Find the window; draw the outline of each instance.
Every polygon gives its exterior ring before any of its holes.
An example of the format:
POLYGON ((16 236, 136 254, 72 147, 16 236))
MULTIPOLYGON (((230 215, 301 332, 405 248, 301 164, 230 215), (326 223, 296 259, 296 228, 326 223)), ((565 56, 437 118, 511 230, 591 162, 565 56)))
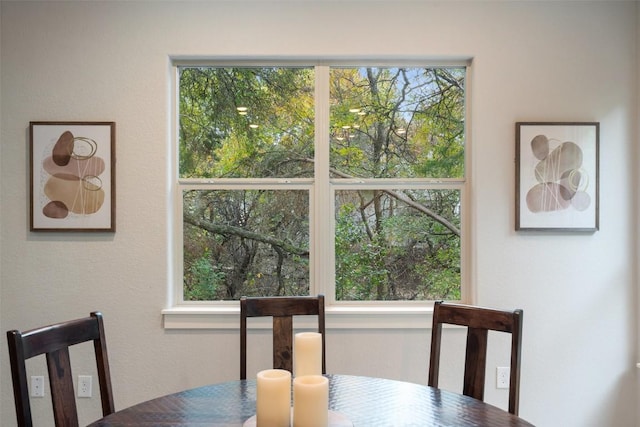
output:
POLYGON ((175 301, 182 304, 238 300, 240 296, 325 294, 331 304, 365 302, 369 304, 443 299, 463 299, 463 219, 467 214, 465 168, 466 66, 364 66, 287 64, 249 65, 240 63, 196 65, 177 63, 177 180, 176 203, 177 257, 175 301))

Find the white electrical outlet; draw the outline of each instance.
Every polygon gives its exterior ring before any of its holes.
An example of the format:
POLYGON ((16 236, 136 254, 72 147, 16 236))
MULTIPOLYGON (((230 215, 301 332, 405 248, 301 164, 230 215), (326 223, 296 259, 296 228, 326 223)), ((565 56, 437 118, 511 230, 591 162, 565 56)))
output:
POLYGON ((31 396, 34 397, 44 397, 45 394, 44 389, 44 377, 42 376, 31 376, 31 396))
POLYGON ((92 397, 92 377, 89 375, 78 375, 78 386, 77 393, 78 397, 88 398, 92 397))
POLYGON ((510 376, 510 367, 496 367, 496 388, 501 389, 505 389, 509 388, 510 376))

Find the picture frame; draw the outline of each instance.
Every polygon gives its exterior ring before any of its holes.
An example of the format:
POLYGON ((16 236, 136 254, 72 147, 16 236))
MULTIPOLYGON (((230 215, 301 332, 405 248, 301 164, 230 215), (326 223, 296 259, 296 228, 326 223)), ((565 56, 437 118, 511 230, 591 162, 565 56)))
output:
POLYGON ((599 229, 599 122, 516 122, 516 195, 516 210, 515 227, 516 231, 553 231, 594 232, 599 229))
POLYGON ((31 121, 29 127, 30 190, 30 231, 81 232, 115 232, 115 122, 31 121))

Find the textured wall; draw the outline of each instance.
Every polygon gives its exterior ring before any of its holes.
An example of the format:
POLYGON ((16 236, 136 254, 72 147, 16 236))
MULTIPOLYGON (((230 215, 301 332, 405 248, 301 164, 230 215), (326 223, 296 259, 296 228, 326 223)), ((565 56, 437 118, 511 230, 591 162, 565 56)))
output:
MULTIPOLYGON (((106 320, 117 408, 121 408, 163 394, 212 382, 237 378, 237 330, 166 331, 162 327, 160 311, 166 306, 171 257, 168 165, 170 161, 170 56, 249 57, 472 57, 470 178, 472 182, 470 230, 472 238, 471 277, 479 304, 524 309, 524 347, 520 414, 538 426, 636 426, 637 281, 635 223, 637 216, 635 140, 637 136, 637 2, 491 2, 313 1, 1 2, 0 277, 0 323, 3 329, 26 328, 103 310, 106 320), (28 232, 28 122, 35 120, 105 120, 117 122, 117 232, 113 234, 45 234, 28 232), (600 121, 601 125, 601 230, 593 235, 514 233, 514 122, 533 121, 600 121)), ((429 329, 339 330, 329 331, 329 371, 396 378, 426 383, 429 329)), ((0 340, 1 426, 15 425, 5 339, 0 340)), ((98 416, 97 399, 80 401, 86 424, 98 416)), ((41 425, 48 425, 46 399, 34 403, 41 425)), ((489 398, 499 400, 505 395, 490 389, 489 398)))

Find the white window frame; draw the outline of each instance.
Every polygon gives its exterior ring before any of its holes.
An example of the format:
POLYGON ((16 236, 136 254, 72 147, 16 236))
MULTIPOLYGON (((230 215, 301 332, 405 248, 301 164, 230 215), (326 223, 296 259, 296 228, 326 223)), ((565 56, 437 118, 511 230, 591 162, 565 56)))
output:
MULTIPOLYGON (((428 301, 379 301, 355 302, 335 300, 335 268, 319 268, 323 259, 335 259, 334 238, 322 239, 317 236, 335 234, 334 225, 330 215, 317 215, 317 206, 334 206, 334 191, 369 187, 394 189, 401 188, 447 188, 459 190, 461 194, 461 285, 462 303, 475 302, 474 288, 470 286, 471 258, 470 219, 471 115, 471 59, 465 58, 448 61, 435 61, 431 59, 401 60, 361 60, 355 61, 333 60, 328 58, 320 61, 266 60, 248 60, 244 59, 220 61, 196 59, 173 59, 170 64, 171 84, 170 114, 171 148, 169 171, 169 198, 171 206, 168 230, 170 246, 168 255, 169 277, 166 306, 162 311, 164 329, 238 329, 239 301, 184 301, 182 293, 183 270, 182 243, 182 194, 184 189, 195 188, 203 190, 214 189, 254 188, 283 190, 292 189, 309 191, 310 211, 310 247, 314 248, 310 262, 310 295, 321 293, 325 295, 327 328, 386 329, 427 329, 431 327, 433 303, 428 301), (314 66, 316 75, 315 96, 315 171, 313 179, 262 179, 260 184, 248 184, 252 179, 239 179, 220 181, 213 179, 180 179, 178 171, 178 124, 177 119, 178 67, 195 65, 224 66, 314 66), (465 67, 465 176, 461 179, 431 179, 393 180, 391 184, 382 184, 366 179, 341 179, 317 180, 315 176, 329 176, 329 110, 317 107, 329 105, 329 69, 336 66, 419 67, 465 67)), ((255 328, 271 328, 270 322, 253 322, 255 328)), ((308 323, 304 320, 295 327, 305 327, 308 323)))

